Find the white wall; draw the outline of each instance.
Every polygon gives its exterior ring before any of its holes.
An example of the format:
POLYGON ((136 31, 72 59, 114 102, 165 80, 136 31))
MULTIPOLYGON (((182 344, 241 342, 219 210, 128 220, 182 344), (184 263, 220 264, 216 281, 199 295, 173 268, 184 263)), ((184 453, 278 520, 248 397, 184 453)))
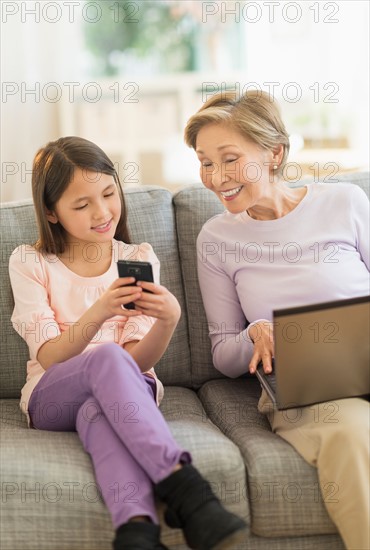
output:
MULTIPOLYGON (((328 107, 331 117, 332 133, 339 133, 346 129, 350 144, 361 160, 368 164, 369 138, 369 2, 360 0, 328 2, 307 0, 300 2, 290 2, 302 6, 302 19, 296 23, 286 22, 281 14, 289 2, 281 1, 275 9, 274 22, 270 22, 266 2, 258 2, 262 10, 262 18, 256 23, 246 22, 241 16, 239 24, 246 25, 246 71, 237 78, 243 83, 253 81, 259 83, 276 81, 280 83, 276 90, 289 131, 294 132, 295 121, 300 115, 311 114, 314 118, 320 109, 328 107), (304 92, 301 100, 294 104, 283 100, 280 90, 289 82, 297 82, 304 92), (323 99, 330 89, 325 92, 323 85, 333 81, 340 89, 334 96, 340 100, 337 104, 324 104, 323 99), (313 100, 313 91, 309 89, 315 82, 319 82, 320 100, 317 104, 313 100), (314 23, 315 11, 308 9, 317 4, 319 21, 314 23), (324 18, 339 19, 338 23, 324 23, 324 18), (338 6, 338 12, 332 17, 330 6, 338 6)), ((18 91, 13 95, 3 96, 1 105, 2 201, 17 200, 31 196, 30 172, 34 155, 38 148, 50 140, 58 138, 68 125, 66 118, 59 120, 74 110, 60 108, 70 107, 66 82, 79 82, 78 95, 84 83, 95 80, 86 70, 86 59, 81 32, 83 0, 72 12, 66 8, 67 1, 59 2, 63 7, 61 19, 55 23, 49 22, 56 14, 51 10, 37 22, 32 14, 19 12, 11 15, 4 12, 4 6, 22 6, 31 9, 35 2, 2 2, 2 70, 3 92, 14 86, 18 91), (56 82, 63 90, 62 100, 54 104, 41 97, 38 103, 31 94, 22 99, 21 89, 39 84, 42 91, 51 82, 56 82)), ((178 145, 180 138, 179 134, 166 140, 162 136, 165 158, 164 171, 173 172, 169 147, 173 138, 178 145)), ((225 80, 225 69, 211 78, 220 83, 225 80)), ((97 104, 95 112, 101 116, 103 106, 97 104)), ((147 128, 140 128, 145 143, 147 128)), ((285 12, 290 18, 294 17, 294 9, 285 12)), ((199 82, 210 79, 209 75, 203 77, 200 73, 199 82)), ((55 2, 38 2, 41 7, 55 2)), ((214 25, 210 17, 204 25, 214 25)), ((130 74, 120 79, 130 82, 130 74)), ((174 163, 181 164, 182 153, 174 163)), ((317 122, 313 131, 320 132, 317 122)), ((108 143, 110 135, 101 138, 108 143)), ((173 75, 174 83, 180 76, 173 75)), ((216 17, 221 17, 220 10, 216 17)))
MULTIPOLYGON (((351 145, 364 153, 369 151, 369 3, 365 1, 339 1, 333 2, 296 2, 302 6, 302 18, 296 23, 289 23, 283 19, 283 9, 278 6, 275 10, 275 22, 270 24, 265 16, 257 25, 249 24, 246 38, 248 79, 259 83, 276 81, 282 84, 276 87, 278 99, 285 115, 291 119, 307 110, 314 114, 325 107, 338 116, 332 116, 333 130, 339 131, 343 125, 348 124, 349 140, 351 145), (285 84, 293 81, 299 84, 303 92, 302 99, 295 104, 287 102, 282 96, 282 90, 285 84), (334 90, 334 86, 338 87, 332 99, 339 99, 338 103, 323 103, 327 94, 334 90), (320 83, 317 87, 320 93, 319 102, 314 102, 314 91, 309 89, 316 82, 320 83), (335 83, 324 90, 324 85, 330 82, 335 83), (314 4, 318 4, 317 12, 313 10, 314 4)), ((288 18, 293 19, 297 12, 293 9, 286 11, 288 18)))

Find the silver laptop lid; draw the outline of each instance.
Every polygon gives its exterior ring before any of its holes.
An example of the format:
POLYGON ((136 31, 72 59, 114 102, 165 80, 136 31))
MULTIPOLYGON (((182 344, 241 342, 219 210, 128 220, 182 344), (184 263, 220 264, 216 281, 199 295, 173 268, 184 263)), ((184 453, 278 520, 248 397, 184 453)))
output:
POLYGON ((369 366, 370 362, 370 296, 356 298, 307 306, 274 311, 276 394, 278 408, 288 408, 343 398, 369 394, 370 390, 369 366))

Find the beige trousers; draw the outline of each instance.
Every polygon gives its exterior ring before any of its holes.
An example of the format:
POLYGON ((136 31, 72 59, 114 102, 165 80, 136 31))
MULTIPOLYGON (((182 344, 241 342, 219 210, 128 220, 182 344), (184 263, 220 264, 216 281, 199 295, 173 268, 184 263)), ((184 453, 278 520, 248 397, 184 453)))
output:
POLYGON ((271 402, 263 390, 258 406, 260 411, 267 414, 273 431, 290 443, 307 462, 317 468, 322 495, 329 515, 336 526, 348 550, 370 550, 370 527, 369 523, 370 513, 370 481, 369 477, 370 463, 369 445, 370 435, 369 427, 370 409, 369 402, 359 398, 351 398, 283 411, 273 410, 271 402))

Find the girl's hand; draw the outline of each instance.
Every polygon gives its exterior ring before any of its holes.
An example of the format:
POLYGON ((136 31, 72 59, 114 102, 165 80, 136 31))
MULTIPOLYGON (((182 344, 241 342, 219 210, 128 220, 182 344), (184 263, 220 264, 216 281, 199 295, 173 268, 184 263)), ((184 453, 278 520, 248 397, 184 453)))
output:
POLYGON ((181 308, 175 296, 165 287, 161 285, 153 283, 141 281, 137 283, 138 288, 143 289, 143 291, 140 298, 135 300, 135 306, 137 311, 142 314, 153 317, 169 325, 176 325, 180 319, 181 313, 181 308))
POLYGON ((135 285, 135 277, 125 277, 123 278, 117 278, 112 284, 100 297, 94 305, 98 310, 104 321, 114 316, 119 315, 126 317, 136 316, 141 313, 134 310, 125 310, 121 307, 133 301, 135 302, 141 297, 142 289, 135 285))
POLYGON ((273 325, 271 322, 266 321, 262 321, 252 325, 249 330, 249 334, 254 344, 254 352, 249 365, 249 371, 251 374, 255 373, 258 365, 262 360, 264 372, 268 374, 272 372, 272 357, 274 357, 273 325))

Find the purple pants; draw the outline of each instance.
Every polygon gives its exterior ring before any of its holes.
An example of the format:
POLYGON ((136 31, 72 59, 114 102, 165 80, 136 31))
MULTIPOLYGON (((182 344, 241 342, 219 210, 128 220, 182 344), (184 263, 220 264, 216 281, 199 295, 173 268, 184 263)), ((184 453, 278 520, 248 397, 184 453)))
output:
POLYGON ((117 344, 108 343, 61 363, 54 364, 45 373, 33 391, 30 400, 28 410, 34 427, 41 430, 62 431, 77 431, 84 448, 91 456, 94 467, 95 476, 105 502, 111 514, 113 524, 116 529, 132 517, 139 515, 149 516, 154 523, 159 524, 153 493, 153 485, 168 476, 179 462, 190 463, 192 459, 190 453, 180 448, 173 438, 168 426, 153 397, 152 382, 146 378, 130 355, 117 344))

